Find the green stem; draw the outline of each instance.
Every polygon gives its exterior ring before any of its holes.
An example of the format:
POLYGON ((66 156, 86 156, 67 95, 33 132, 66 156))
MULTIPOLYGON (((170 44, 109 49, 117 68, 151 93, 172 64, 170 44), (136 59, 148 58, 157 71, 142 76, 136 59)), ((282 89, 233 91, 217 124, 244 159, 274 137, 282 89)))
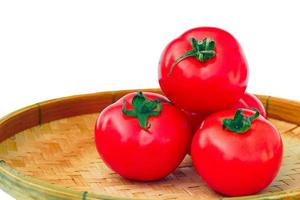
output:
POLYGON ((131 110, 126 109, 126 104, 125 100, 123 101, 122 110, 123 114, 124 114, 130 117, 136 117, 138 120, 140 126, 144 129, 148 129, 152 126, 147 122, 148 117, 152 116, 156 116, 160 114, 162 110, 161 100, 159 99, 151 100, 144 96, 142 92, 137 92, 137 94, 133 97, 132 101, 132 105, 133 109, 131 110))
POLYGON ((182 55, 178 58, 177 58, 173 64, 171 65, 170 70, 168 74, 169 77, 172 73, 175 66, 176 65, 183 60, 188 57, 191 57, 195 55, 195 54, 194 50, 191 50, 182 55))
POLYGON ((234 117, 233 119, 229 119, 227 118, 223 119, 222 124, 223 129, 226 129, 238 134, 242 134, 248 131, 251 127, 252 122, 257 118, 260 116, 258 115, 260 115, 258 110, 255 110, 255 113, 250 117, 245 117, 242 113, 242 109, 238 109, 235 113, 234 117))
POLYGON ((169 71, 168 76, 171 76, 172 73, 174 68, 177 64, 183 60, 188 57, 194 57, 201 62, 204 62, 214 57, 215 55, 215 43, 212 39, 208 38, 203 39, 202 41, 198 41, 194 38, 192 38, 191 37, 190 42, 192 49, 188 51, 176 59, 172 65, 171 66, 169 71))

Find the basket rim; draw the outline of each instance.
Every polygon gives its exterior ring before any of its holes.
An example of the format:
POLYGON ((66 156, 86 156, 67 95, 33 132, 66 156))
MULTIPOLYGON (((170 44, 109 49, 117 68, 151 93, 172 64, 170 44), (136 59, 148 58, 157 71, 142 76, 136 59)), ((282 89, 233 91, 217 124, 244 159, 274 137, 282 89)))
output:
MULTIPOLYGON (((22 196, 22 193, 27 192, 35 196, 52 197, 79 199, 96 199, 119 200, 137 200, 137 198, 126 198, 89 192, 85 191, 80 191, 65 187, 61 185, 54 185, 29 176, 26 176, 14 168, 9 166, 5 161, 0 159, 0 176, 1 180, 0 184, 0 188, 7 192, 13 196, 22 196)), ((28 106, 15 111, 5 116, 0 119, 0 140, 3 133, 1 129, 1 125, 5 124, 7 121, 12 120, 16 117, 29 111, 36 110, 38 116, 37 119, 36 125, 42 125, 42 120, 41 107, 44 106, 51 105, 58 102, 63 102, 69 100, 76 100, 84 98, 100 96, 105 94, 107 95, 111 95, 112 99, 111 103, 115 102, 117 93, 122 96, 127 93, 137 91, 143 91, 161 93, 160 89, 156 88, 151 89, 140 89, 128 90, 110 91, 93 93, 76 95, 52 99, 28 106)), ((279 199, 295 197, 300 197, 300 188, 296 188, 277 192, 245 196, 241 197, 222 197, 219 199, 234 200, 239 199, 243 200, 258 199, 279 199)), ((275 101, 275 104, 279 102, 286 104, 290 104, 297 107, 297 111, 300 113, 300 102, 287 99, 262 95, 257 95, 263 102, 266 108, 266 111, 272 118, 272 113, 267 112, 272 105, 271 99, 275 101)), ((19 134, 19 130, 11 135, 19 134)), ((277 118, 278 116, 273 114, 277 118)), ((3 141, 7 139, 6 137, 3 141)), ((289 120, 283 119, 287 121, 289 120)), ((31 127, 27 127, 26 129, 31 127)))

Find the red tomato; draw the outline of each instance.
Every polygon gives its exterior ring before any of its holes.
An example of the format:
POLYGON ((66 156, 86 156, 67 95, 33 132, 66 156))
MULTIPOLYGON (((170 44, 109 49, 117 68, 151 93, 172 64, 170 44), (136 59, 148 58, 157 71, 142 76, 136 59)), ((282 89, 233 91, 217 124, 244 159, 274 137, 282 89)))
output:
POLYGON ((279 133, 275 127, 258 113, 247 109, 239 109, 236 111, 231 109, 215 113, 204 120, 194 137, 192 143, 191 151, 193 163, 198 173, 208 185, 221 194, 232 196, 247 195, 255 193, 260 191, 269 185, 276 175, 280 167, 283 150, 281 138, 279 133))
POLYGON ((191 140, 191 132, 189 124, 184 114, 178 109, 167 101, 165 97, 159 94, 144 92, 146 93, 137 92, 139 93, 131 93, 125 96, 113 104, 103 110, 97 120, 95 130, 95 141, 97 149, 104 162, 113 170, 122 176, 130 179, 139 180, 155 180, 163 178, 176 169, 186 154, 191 140))
POLYGON ((245 92, 244 94, 238 102, 228 108, 234 109, 243 108, 253 108, 257 109, 264 118, 267 118, 266 112, 264 107, 262 103, 255 95, 245 92))
POLYGON ((207 27, 202 27, 189 30, 168 44, 161 56, 159 67, 159 83, 161 88, 164 93, 174 104, 183 109, 195 112, 210 112, 219 110, 227 107, 234 103, 243 95, 247 85, 248 77, 248 69, 246 59, 240 46, 236 39, 226 31, 217 28, 207 27))

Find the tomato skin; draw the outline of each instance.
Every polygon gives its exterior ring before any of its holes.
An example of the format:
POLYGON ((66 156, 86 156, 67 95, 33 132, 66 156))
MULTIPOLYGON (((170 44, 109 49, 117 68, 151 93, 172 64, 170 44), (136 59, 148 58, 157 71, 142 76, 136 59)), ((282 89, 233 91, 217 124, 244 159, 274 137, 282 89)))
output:
MULTIPOLYGON (((269 185, 276 175, 280 167, 283 149, 280 134, 271 123, 261 116, 254 120, 250 129, 245 134, 237 134, 222 128, 222 120, 225 118, 233 118, 235 110, 227 110, 215 113, 206 118, 194 136, 191 149, 192 159, 195 167, 198 173, 208 185, 216 191, 224 195, 232 196, 249 195, 260 191, 269 185)), ((247 117, 251 116, 254 112, 243 108, 243 112, 247 117)))
POLYGON ((237 101, 243 94, 246 88, 248 79, 248 69, 246 59, 240 46, 234 37, 227 32, 218 28, 208 27, 202 27, 189 30, 169 43, 162 53, 160 60, 158 73, 160 86, 165 95, 177 106, 186 110, 196 112, 210 112, 219 110, 227 107, 237 101), (215 40, 215 47, 216 55, 212 58, 202 63, 194 57, 189 57, 176 64, 170 76, 170 69, 175 60, 192 48, 188 40, 192 37, 198 40, 202 40, 207 37, 215 40))
POLYGON ((253 108, 257 109, 264 118, 267 118, 267 115, 264 107, 260 100, 254 95, 246 92, 244 94, 238 102, 229 107, 229 108, 233 109, 244 108, 249 108, 249 109, 253 108))
MULTIPOLYGON (((162 112, 157 116, 149 116, 148 121, 152 126, 148 129, 141 128, 136 118, 125 115, 121 111, 124 100, 128 109, 132 109, 131 102, 135 93, 130 93, 103 110, 97 120, 95 128, 95 141, 97 149, 104 162, 113 170, 126 178, 145 181, 161 179, 176 169, 185 156, 191 141, 191 132, 189 124, 186 118, 182 112, 170 103, 162 102, 162 112)), ((144 95, 152 100, 157 98, 166 99, 163 95, 145 92, 144 95)))

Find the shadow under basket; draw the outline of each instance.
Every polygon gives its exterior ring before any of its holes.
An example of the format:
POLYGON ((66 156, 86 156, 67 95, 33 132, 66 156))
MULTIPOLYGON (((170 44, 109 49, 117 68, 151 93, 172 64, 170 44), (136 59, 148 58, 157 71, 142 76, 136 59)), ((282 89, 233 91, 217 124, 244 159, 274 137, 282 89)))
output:
MULTIPOLYGON (((0 188, 18 199, 156 199, 232 199, 300 199, 300 102, 293 101, 269 96, 257 95, 265 106, 269 119, 279 130, 282 136, 284 147, 284 156, 281 168, 275 180, 263 191, 255 195, 231 198, 223 197, 208 188, 194 170, 190 157, 186 157, 180 166, 171 174, 162 180, 153 182, 136 182, 125 179, 110 170, 103 162, 98 155, 94 143, 94 127, 96 119, 100 111, 127 93, 140 90, 104 92, 60 98, 32 105, 17 111, 5 117, 0 120, 0 188)), ((148 91, 161 93, 160 89, 143 89, 139 91, 148 91)))

